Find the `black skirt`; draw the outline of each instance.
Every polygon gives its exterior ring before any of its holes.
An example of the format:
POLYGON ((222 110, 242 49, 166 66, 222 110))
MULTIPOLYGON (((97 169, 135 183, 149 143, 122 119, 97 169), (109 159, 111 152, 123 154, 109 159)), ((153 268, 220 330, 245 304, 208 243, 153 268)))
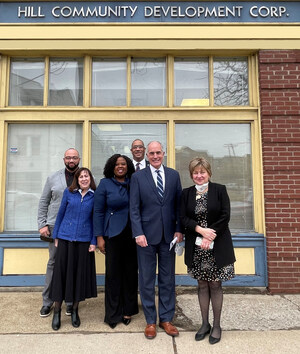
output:
POLYGON ((65 302, 75 302, 84 301, 86 298, 97 297, 96 273, 95 264, 95 257, 94 252, 88 252, 90 242, 71 242, 61 239, 59 239, 55 257, 55 262, 51 287, 50 294, 50 298, 54 301, 61 302, 65 299, 65 302))

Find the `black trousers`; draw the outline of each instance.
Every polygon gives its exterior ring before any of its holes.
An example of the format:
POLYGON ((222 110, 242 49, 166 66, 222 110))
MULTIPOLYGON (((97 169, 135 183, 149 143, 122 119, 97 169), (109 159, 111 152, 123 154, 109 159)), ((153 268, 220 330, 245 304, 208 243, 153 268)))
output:
POLYGON ((106 267, 105 274, 105 317, 104 321, 107 323, 117 323, 121 321, 123 316, 131 316, 138 313, 138 273, 136 245, 135 239, 133 239, 130 227, 127 226, 120 235, 111 238, 105 237, 105 263, 106 267))

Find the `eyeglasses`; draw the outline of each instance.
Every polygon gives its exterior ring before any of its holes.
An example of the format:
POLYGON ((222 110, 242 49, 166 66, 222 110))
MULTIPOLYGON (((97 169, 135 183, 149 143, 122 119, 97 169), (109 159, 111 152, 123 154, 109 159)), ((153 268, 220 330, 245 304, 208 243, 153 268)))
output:
POLYGON ((142 149, 146 148, 142 145, 135 145, 131 147, 133 148, 131 149, 142 149))
POLYGON ((75 156, 71 157, 72 156, 67 156, 63 158, 68 161, 72 160, 76 161, 79 160, 79 157, 75 156))

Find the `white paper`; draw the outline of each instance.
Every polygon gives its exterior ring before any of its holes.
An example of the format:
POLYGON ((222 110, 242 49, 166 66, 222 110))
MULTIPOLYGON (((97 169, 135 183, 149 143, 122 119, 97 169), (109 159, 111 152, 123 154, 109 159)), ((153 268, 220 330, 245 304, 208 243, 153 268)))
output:
POLYGON ((178 238, 176 237, 170 242, 170 246, 169 251, 173 248, 176 243, 176 242, 178 238))

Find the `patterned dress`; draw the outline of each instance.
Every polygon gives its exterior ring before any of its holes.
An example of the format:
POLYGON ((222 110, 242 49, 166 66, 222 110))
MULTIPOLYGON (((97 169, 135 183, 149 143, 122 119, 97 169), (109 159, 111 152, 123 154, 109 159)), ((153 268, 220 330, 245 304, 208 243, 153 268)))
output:
MULTIPOLYGON (((217 268, 217 267, 213 253, 213 250, 204 250, 199 247, 195 245, 195 250, 193 260, 192 267, 188 268, 188 272, 190 276, 198 280, 213 281, 225 281, 230 279, 234 277, 234 265, 230 264, 221 268, 217 268)), ((207 228, 207 190, 204 194, 197 191, 196 196, 196 202, 195 213, 197 216, 197 224, 204 228, 207 228)))

